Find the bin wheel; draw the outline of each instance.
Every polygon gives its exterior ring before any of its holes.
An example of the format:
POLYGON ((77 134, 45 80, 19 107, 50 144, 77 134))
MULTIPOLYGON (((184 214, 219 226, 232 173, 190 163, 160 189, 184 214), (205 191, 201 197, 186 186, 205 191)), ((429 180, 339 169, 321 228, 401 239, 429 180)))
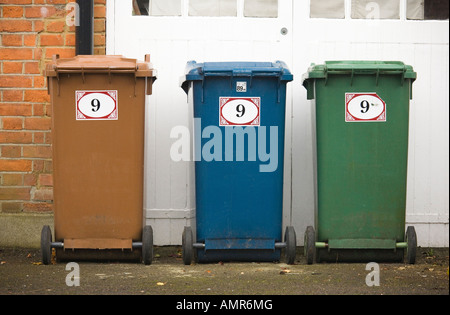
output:
POLYGON ((314 263, 315 253, 316 253, 315 242, 315 231, 313 227, 312 226, 308 226, 305 232, 304 241, 304 254, 306 258, 308 266, 314 263))
POLYGON ((145 265, 149 265, 152 263, 153 257, 153 231, 152 227, 148 225, 144 227, 142 235, 142 260, 145 265))
POLYGON ((51 247, 52 235, 50 227, 46 225, 42 228, 41 235, 41 245, 42 263, 45 265, 49 265, 51 262, 51 257, 52 251, 51 247))
POLYGON ((190 265, 193 259, 194 254, 193 241, 193 234, 192 229, 193 228, 185 226, 184 229, 182 236, 182 253, 183 261, 184 265, 190 265))
POLYGON ((289 264, 294 264, 296 255, 296 235, 294 227, 290 226, 287 226, 285 232, 285 238, 286 246, 285 255, 286 263, 289 264))
POLYGON ((406 258, 408 264, 415 264, 416 259, 417 245, 417 237, 415 229, 413 226, 408 226, 405 237, 407 243, 407 247, 406 258))

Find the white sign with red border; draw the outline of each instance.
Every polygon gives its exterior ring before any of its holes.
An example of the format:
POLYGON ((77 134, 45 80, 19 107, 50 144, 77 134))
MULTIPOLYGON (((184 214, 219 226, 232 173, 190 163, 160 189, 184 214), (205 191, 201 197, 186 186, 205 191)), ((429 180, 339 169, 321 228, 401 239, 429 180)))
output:
POLYGON ((260 126, 260 113, 261 97, 247 97, 243 98, 235 97, 220 97, 219 103, 220 105, 220 126, 260 126))
POLYGON ((386 110, 386 103, 376 94, 378 93, 371 92, 367 93, 346 93, 345 96, 345 122, 386 122, 387 117, 386 110))
POLYGON ((117 90, 107 90, 103 91, 76 91, 76 120, 118 120, 118 94, 117 90))

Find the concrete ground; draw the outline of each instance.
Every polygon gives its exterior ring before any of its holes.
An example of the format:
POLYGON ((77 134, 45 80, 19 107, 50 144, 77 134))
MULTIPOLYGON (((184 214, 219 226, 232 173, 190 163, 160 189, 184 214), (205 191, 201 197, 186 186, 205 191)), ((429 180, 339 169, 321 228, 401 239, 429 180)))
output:
MULTIPOLYGON (((140 263, 120 262, 79 262, 73 266, 62 262, 46 266, 41 264, 40 250, 6 248, 0 249, 0 295, 68 295, 95 294, 108 295, 112 294, 129 295, 213 295, 220 296, 263 295, 398 295, 449 295, 449 249, 418 248, 417 263, 413 265, 398 263, 379 263, 379 274, 376 267, 361 263, 324 263, 307 265, 302 248, 298 248, 297 257, 294 266, 283 263, 223 263, 182 265, 181 247, 155 247, 155 257, 152 265, 146 266, 140 263)), ((179 296, 174 302, 186 301, 179 296)), ((188 303, 173 305, 189 307, 188 303)))

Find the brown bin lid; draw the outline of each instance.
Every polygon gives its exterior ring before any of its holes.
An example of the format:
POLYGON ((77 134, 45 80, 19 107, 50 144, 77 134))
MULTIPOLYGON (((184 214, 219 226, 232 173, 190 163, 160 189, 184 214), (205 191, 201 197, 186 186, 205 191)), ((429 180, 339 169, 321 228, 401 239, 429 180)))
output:
POLYGON ((107 74, 116 73, 128 73, 133 74, 137 77, 151 77, 156 78, 156 71, 150 62, 150 55, 145 55, 145 61, 139 61, 118 55, 80 55, 73 58, 63 59, 59 59, 59 55, 54 55, 53 58, 52 63, 47 64, 45 74, 48 77, 55 77, 62 73, 103 73, 107 74))

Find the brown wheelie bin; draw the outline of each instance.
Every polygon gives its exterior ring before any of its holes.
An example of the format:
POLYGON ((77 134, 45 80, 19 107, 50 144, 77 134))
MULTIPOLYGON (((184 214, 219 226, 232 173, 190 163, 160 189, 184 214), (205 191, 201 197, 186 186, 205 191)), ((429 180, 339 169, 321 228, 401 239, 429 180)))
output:
POLYGON ((151 264, 153 253, 153 234, 151 226, 144 226, 143 217, 144 137, 146 95, 151 95, 156 73, 150 62, 150 56, 146 54, 144 62, 117 56, 79 56, 69 59, 61 59, 54 55, 52 63, 47 65, 46 72, 52 107, 52 131, 54 198, 54 240, 49 226, 42 227, 41 244, 43 264, 50 264, 52 256, 52 248, 55 248, 57 260, 141 260, 146 264, 151 264))

